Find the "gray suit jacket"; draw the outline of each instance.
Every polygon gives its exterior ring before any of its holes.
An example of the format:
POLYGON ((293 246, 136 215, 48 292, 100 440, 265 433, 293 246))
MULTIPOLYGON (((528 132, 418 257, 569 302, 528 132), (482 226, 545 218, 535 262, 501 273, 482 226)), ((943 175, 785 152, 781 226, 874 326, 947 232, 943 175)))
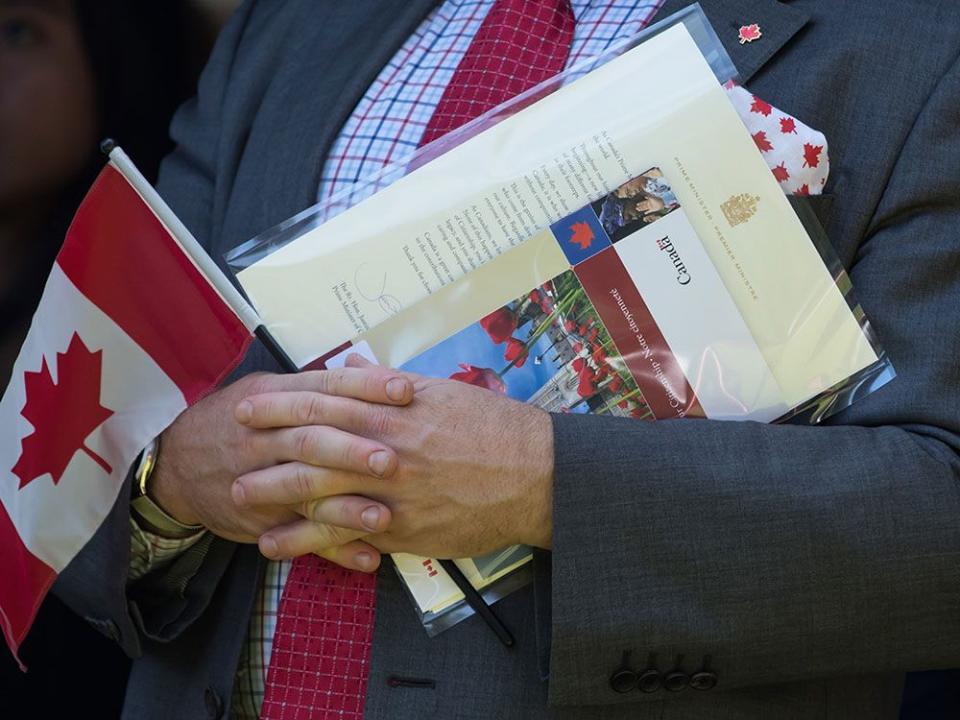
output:
MULTIPOLYGON (((701 0, 750 88, 828 135, 833 172, 821 210, 833 203, 826 228, 900 374, 897 380, 820 428, 703 421, 645 423, 583 416, 556 417, 555 551, 537 557, 537 582, 496 606, 517 637, 517 647, 507 651, 476 617, 434 639, 427 638, 389 565, 380 571, 367 718, 895 718, 903 671, 960 666, 960 69, 960 15, 953 0, 904 3, 891 0, 701 0), (674 690, 615 692, 610 676, 619 671, 673 673, 674 690), (683 678, 707 669, 719 678, 714 690, 693 690, 683 678), (744 47, 737 43, 737 28, 759 22, 764 37, 744 47), (430 689, 387 683, 391 676, 433 679, 430 689)), ((263 0, 245 4, 224 30, 202 79, 197 99, 182 108, 172 127, 178 147, 161 168, 160 192, 215 257, 311 204, 329 145, 372 79, 435 3, 430 0, 263 0)), ((129 682, 126 718, 216 718, 225 712, 262 564, 255 547, 218 540, 178 561, 191 581, 173 589, 142 584, 127 592, 128 506, 122 496, 109 520, 58 581, 57 593, 136 658, 129 682)), ((242 371, 275 367, 261 348, 254 347, 242 371)), ((661 17, 688 3, 668 0, 661 17)))

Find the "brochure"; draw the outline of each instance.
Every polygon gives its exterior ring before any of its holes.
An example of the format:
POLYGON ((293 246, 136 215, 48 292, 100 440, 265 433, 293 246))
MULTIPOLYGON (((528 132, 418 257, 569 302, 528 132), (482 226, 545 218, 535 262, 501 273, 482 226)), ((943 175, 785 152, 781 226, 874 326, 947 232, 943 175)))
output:
MULTIPOLYGON (((729 292, 674 190, 674 179, 655 166, 622 184, 607 195, 556 222, 549 228, 360 336, 358 344, 341 354, 362 350, 371 359, 422 375, 447 377, 493 390, 552 412, 608 414, 647 420, 694 418, 772 422, 786 416, 793 407, 827 389, 841 374, 844 378, 879 360, 865 335, 863 352, 856 361, 839 364, 833 374, 822 374, 820 365, 780 382, 766 357, 779 358, 759 345, 740 307, 746 296, 729 292)), ((393 560, 423 616, 437 615, 464 597, 435 560, 398 553, 393 560)), ((511 547, 480 558, 457 560, 458 566, 479 590, 531 561, 529 548, 511 547)), ((755 200, 735 199, 722 213, 728 226, 751 223, 755 200)))

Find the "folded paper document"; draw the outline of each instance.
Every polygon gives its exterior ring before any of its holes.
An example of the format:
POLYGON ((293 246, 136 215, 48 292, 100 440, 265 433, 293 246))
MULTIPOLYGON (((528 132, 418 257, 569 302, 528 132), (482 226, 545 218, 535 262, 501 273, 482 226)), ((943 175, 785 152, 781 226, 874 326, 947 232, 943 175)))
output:
MULTIPOLYGON (((691 419, 816 422, 890 379, 894 373, 852 295, 848 280, 809 210, 792 208, 722 87, 729 62, 698 9, 692 8, 643 34, 644 39, 586 72, 571 70, 554 88, 511 110, 495 109, 442 154, 430 151, 390 185, 330 218, 306 212, 257 242, 236 276, 271 330, 301 368, 344 347, 362 348, 382 364, 479 385, 554 412, 606 414, 649 420, 691 419)), ((468 614, 458 589, 434 559, 397 555, 394 559, 429 632, 436 633, 468 614)), ((508 548, 482 558, 457 561, 464 574, 492 600, 511 590, 532 556, 528 548, 508 548)))

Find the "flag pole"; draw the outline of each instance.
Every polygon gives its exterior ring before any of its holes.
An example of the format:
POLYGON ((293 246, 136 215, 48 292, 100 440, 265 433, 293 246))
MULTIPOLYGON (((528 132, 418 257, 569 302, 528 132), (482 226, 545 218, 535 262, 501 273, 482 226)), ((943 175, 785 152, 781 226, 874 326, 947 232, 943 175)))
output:
MULTIPOLYGON (((108 157, 110 162, 130 183, 167 229, 175 240, 224 301, 237 315, 246 328, 260 341, 285 372, 296 373, 301 370, 269 331, 256 311, 232 283, 125 153, 113 140, 108 138, 101 142, 100 149, 108 157)), ((491 629, 501 642, 508 647, 514 646, 514 637, 454 562, 448 559, 438 561, 464 595, 466 601, 491 629)))

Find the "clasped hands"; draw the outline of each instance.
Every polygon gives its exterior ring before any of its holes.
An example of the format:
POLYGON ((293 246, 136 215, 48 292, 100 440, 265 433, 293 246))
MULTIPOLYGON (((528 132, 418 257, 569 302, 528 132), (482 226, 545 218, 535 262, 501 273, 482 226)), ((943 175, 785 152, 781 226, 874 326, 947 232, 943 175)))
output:
POLYGON ((373 572, 380 564, 380 553, 406 552, 440 558, 475 556, 517 543, 550 548, 552 535, 553 440, 550 418, 545 412, 486 389, 447 379, 429 378, 378 367, 352 354, 345 368, 288 375, 253 374, 219 390, 184 412, 162 435, 158 465, 151 481, 151 495, 169 513, 183 523, 201 524, 219 536, 239 542, 258 542, 262 554, 274 560, 315 553, 348 568, 373 572))

